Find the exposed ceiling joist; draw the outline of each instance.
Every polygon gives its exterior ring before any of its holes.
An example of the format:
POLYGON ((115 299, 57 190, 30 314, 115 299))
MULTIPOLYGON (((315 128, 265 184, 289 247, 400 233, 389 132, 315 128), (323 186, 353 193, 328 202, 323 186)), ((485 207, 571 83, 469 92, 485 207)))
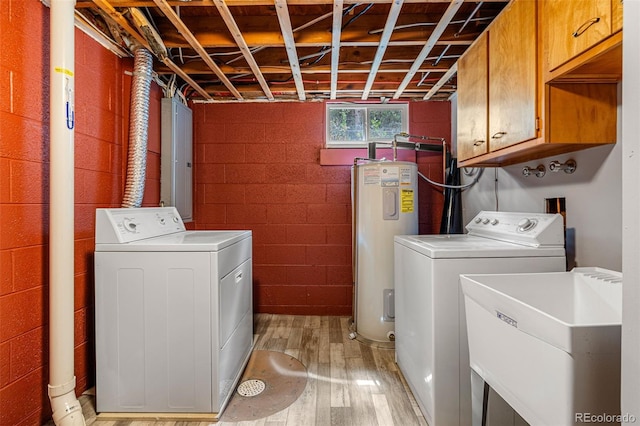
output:
POLYGON ((187 40, 192 48, 199 54, 202 59, 211 69, 232 94, 238 99, 244 99, 240 93, 233 85, 226 76, 219 68, 211 58, 207 52, 171 7, 165 0, 153 0, 156 5, 173 24, 181 35, 187 40))
POLYGON ((293 33, 286 0, 275 0, 275 4, 279 23, 280 23, 282 34, 285 44, 288 59, 300 102, 306 100, 306 96, 298 59, 293 33))
POLYGON ((339 69, 340 49, 340 42, 342 21, 343 5, 343 0, 334 0, 333 13, 331 52, 331 78, 330 99, 336 99, 337 83, 339 69))
MULTIPOLYGON (((150 7, 154 6, 153 0, 110 0, 114 7, 150 7)), ((228 6, 234 7, 237 6, 268 6, 273 4, 271 0, 225 0, 228 6)), ((333 0, 288 0, 289 6, 329 5, 333 4, 333 0)), ((183 6, 187 4, 190 6, 210 6, 209 0, 169 0, 168 3, 173 6, 183 6)), ((405 0, 406 4, 419 3, 442 3, 442 0, 405 0)), ((91 7, 92 0, 77 0, 77 7, 91 7)), ((366 3, 381 4, 389 4, 394 0, 367 0, 366 3)), ((361 0, 344 0, 344 5, 364 3, 361 0)), ((484 0, 484 2, 488 2, 503 3, 505 0, 484 0)))
MULTIPOLYGON (((105 0, 93 0, 96 5, 127 32, 131 37, 135 38, 137 42, 148 50, 153 51, 145 38, 139 34, 137 30, 132 27, 126 19, 105 0)), ((185 72, 168 58, 165 58, 161 61, 174 72, 182 78, 202 96, 206 99, 212 99, 208 92, 206 91, 185 72)))
POLYGON ((403 0, 395 0, 392 4, 389 14, 387 18, 383 32, 379 42, 378 46, 365 87, 361 96, 361 100, 366 100, 368 97, 376 77, 379 68, 387 48, 388 43, 392 35, 403 4, 403 0))
POLYGON ((258 82, 262 88, 268 100, 274 100, 274 97, 267 83, 246 42, 231 13, 224 0, 212 0, 217 8, 222 18, 226 24, 241 52, 247 62, 258 82))
POLYGON ((426 94, 423 99, 428 100, 438 92, 442 86, 448 82, 457 72, 457 62, 445 73, 437 83, 433 85, 433 86, 426 94))
POLYGON ((387 98, 409 101, 446 100, 456 86, 456 72, 445 79, 440 77, 450 71, 459 58, 507 4, 507 0, 468 1, 454 0, 256 0, 76 0, 76 12, 107 39, 123 49, 124 55, 131 54, 134 44, 157 49, 154 70, 165 83, 175 74, 178 78, 176 84, 185 90, 185 96, 192 100, 216 102, 336 100, 348 101, 387 98), (136 16, 148 25, 142 28, 132 20, 136 16), (148 32, 157 33, 159 37, 148 37, 148 32))
POLYGON ((409 84, 424 61, 429 54, 444 31, 451 21, 462 4, 464 0, 452 0, 449 6, 443 15, 441 19, 429 38, 407 74, 394 94, 392 99, 398 99, 409 84))

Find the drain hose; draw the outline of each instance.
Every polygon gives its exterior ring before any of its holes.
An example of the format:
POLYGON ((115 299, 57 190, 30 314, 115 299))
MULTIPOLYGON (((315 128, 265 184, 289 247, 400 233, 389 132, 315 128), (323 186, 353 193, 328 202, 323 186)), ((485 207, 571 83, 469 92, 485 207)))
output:
POLYGON ((122 207, 140 207, 144 194, 146 166, 148 131, 150 86, 152 78, 153 62, 151 53, 143 48, 137 48, 134 53, 134 67, 131 94, 128 158, 125 192, 122 203, 122 207))

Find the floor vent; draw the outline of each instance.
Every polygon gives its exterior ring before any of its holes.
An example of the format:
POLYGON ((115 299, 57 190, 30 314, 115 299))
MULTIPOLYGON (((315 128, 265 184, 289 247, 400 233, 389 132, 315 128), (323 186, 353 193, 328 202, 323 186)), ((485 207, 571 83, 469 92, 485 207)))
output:
POLYGON ((265 382, 261 380, 251 379, 252 380, 247 380, 239 384, 237 390, 238 394, 244 397, 252 397, 256 396, 260 394, 264 391, 266 387, 265 382))

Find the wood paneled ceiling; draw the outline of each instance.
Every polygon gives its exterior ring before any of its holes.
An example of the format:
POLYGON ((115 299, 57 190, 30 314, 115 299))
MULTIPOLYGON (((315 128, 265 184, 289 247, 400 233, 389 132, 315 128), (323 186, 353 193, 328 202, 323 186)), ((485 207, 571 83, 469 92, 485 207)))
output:
POLYGON ((153 70, 166 82, 175 74, 175 84, 188 98, 212 101, 307 101, 328 99, 365 101, 447 99, 456 89, 456 61, 503 8, 507 1, 417 0, 371 0, 367 2, 339 0, 77 0, 75 10, 129 53, 140 45, 153 51, 156 58, 153 70), (159 35, 164 45, 154 50, 148 33, 154 31, 159 35), (146 22, 142 27, 135 25, 136 15, 146 22))

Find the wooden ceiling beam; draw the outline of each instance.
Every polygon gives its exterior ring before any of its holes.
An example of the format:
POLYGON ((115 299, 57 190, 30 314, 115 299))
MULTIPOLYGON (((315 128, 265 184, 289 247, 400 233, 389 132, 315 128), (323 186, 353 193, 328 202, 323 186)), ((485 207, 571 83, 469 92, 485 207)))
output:
POLYGON ((304 101, 306 98, 304 86, 302 79, 294 37, 286 0, 274 0, 279 21, 285 45, 289 63, 300 101, 304 101))
MULTIPOLYGON (((214 73, 203 63, 190 63, 182 66, 183 71, 190 74, 209 75, 214 73)), ((331 66, 322 65, 306 68, 301 68, 301 75, 322 74, 332 74, 331 66)), ((405 67, 401 67, 397 65, 382 65, 377 72, 381 74, 392 73, 399 73, 404 76, 409 70, 409 64, 405 67)), ((261 71, 263 75, 272 74, 288 74, 292 70, 287 66, 262 66, 261 71)), ((354 65, 347 68, 340 69, 339 74, 352 74, 369 73, 370 67, 366 65, 354 65)), ((248 67, 233 67, 224 65, 219 68, 226 74, 246 74, 252 72, 248 67)), ((422 68, 417 71, 420 73, 444 73, 450 68, 444 64, 436 67, 422 68)), ((153 69, 159 74, 164 74, 170 71, 162 67, 157 67, 153 69)))
POLYGON ((189 43, 191 47, 199 54, 202 59, 211 69, 234 96, 238 99, 242 99, 242 95, 240 93, 233 85, 215 63, 206 51, 193 35, 189 29, 177 15, 170 5, 164 0, 154 0, 155 5, 160 8, 167 18, 173 23, 176 28, 189 43))
POLYGON ((385 26, 379 41, 377 49, 366 84, 361 96, 361 100, 367 100, 370 91, 372 87, 389 42, 393 34, 394 28, 400 14, 403 3, 403 0, 395 0, 392 4, 386 21, 385 26))
POLYGON ((435 96, 442 86, 448 82, 457 72, 457 61, 441 78, 438 82, 436 82, 423 98, 424 100, 428 100, 435 96))
MULTIPOLYGON (((153 0, 110 0, 114 7, 152 7, 155 5, 153 0)), ((227 5, 232 7, 237 6, 273 6, 273 0, 225 0, 227 5)), ((174 0, 167 1, 171 6, 194 7, 206 7, 210 6, 209 0, 194 0, 190 1, 174 0)), ((288 0, 289 5, 303 6, 322 5, 329 5, 333 4, 333 0, 288 0)), ((76 8, 80 8, 93 7, 92 0, 76 0, 76 8)), ((405 3, 449 3, 445 0, 405 0, 405 3)), ((390 4, 394 0, 367 0, 366 3, 385 4, 390 4)), ((345 4, 353 4, 362 3, 362 0, 343 0, 345 4)), ((486 2, 503 2, 506 0, 483 0, 486 2)))
POLYGON ((331 83, 329 95, 330 99, 336 99, 337 81, 339 68, 340 54, 340 45, 343 9, 343 0, 334 0, 332 28, 331 53, 331 66, 330 70, 331 78, 331 83))
POLYGON ((243 56, 268 99, 273 101, 274 97, 267 83, 244 38, 224 0, 212 0, 233 37, 243 56))
POLYGON ((426 42, 422 50, 416 59, 410 70, 407 74, 394 94, 392 99, 398 99, 411 81, 419 68, 421 67, 423 62, 436 44, 437 41, 444 32, 457 11, 463 5, 463 0, 451 0, 451 2, 438 24, 426 42))
MULTIPOLYGON (((143 36, 139 34, 137 30, 133 28, 122 14, 115 9, 107 0, 93 0, 94 3, 125 31, 144 47, 151 52, 153 52, 147 41, 143 36)), ((210 99, 209 94, 185 72, 169 58, 165 57, 161 61, 176 74, 180 76, 185 82, 190 85, 202 96, 206 99, 210 99)))
MULTIPOLYGON (((275 17, 263 16, 236 16, 235 20, 249 48, 264 46, 269 47, 280 47, 284 45, 279 25, 275 17)), ((204 48, 216 48, 235 47, 235 41, 228 32, 224 22, 216 17, 191 17, 185 16, 181 19, 204 48)), ((381 39, 379 34, 369 34, 370 30, 379 28, 381 16, 363 16, 341 31, 341 45, 377 45, 381 39)), ((332 46, 331 24, 323 25, 316 24, 302 30, 296 30, 295 46, 332 46)), ((420 25, 393 31, 388 46, 413 45, 424 45, 424 41, 429 38, 435 25, 420 25)), ((175 30, 169 22, 158 18, 156 22, 159 33, 163 34, 163 38, 167 47, 185 47, 189 44, 175 30)), ((470 28, 459 36, 455 36, 457 29, 452 26, 444 31, 440 38, 451 44, 470 45, 479 33, 470 28)), ((423 15, 400 15, 398 23, 424 23, 434 20, 423 15)), ((299 17, 291 24, 295 28, 302 25, 304 21, 299 17)))
POLYGON ((442 98, 455 89, 456 61, 473 42, 505 4, 506 0, 491 0, 469 4, 461 0, 291 0, 76 0, 76 12, 95 24, 98 30, 105 27, 101 19, 118 23, 128 44, 141 45, 151 50, 148 41, 126 13, 125 8, 145 8, 145 14, 169 50, 166 58, 160 48, 154 71, 162 75, 176 74, 198 91, 189 93, 202 101, 238 102, 243 101, 281 101, 354 98, 363 100, 388 97, 416 100, 442 98))

